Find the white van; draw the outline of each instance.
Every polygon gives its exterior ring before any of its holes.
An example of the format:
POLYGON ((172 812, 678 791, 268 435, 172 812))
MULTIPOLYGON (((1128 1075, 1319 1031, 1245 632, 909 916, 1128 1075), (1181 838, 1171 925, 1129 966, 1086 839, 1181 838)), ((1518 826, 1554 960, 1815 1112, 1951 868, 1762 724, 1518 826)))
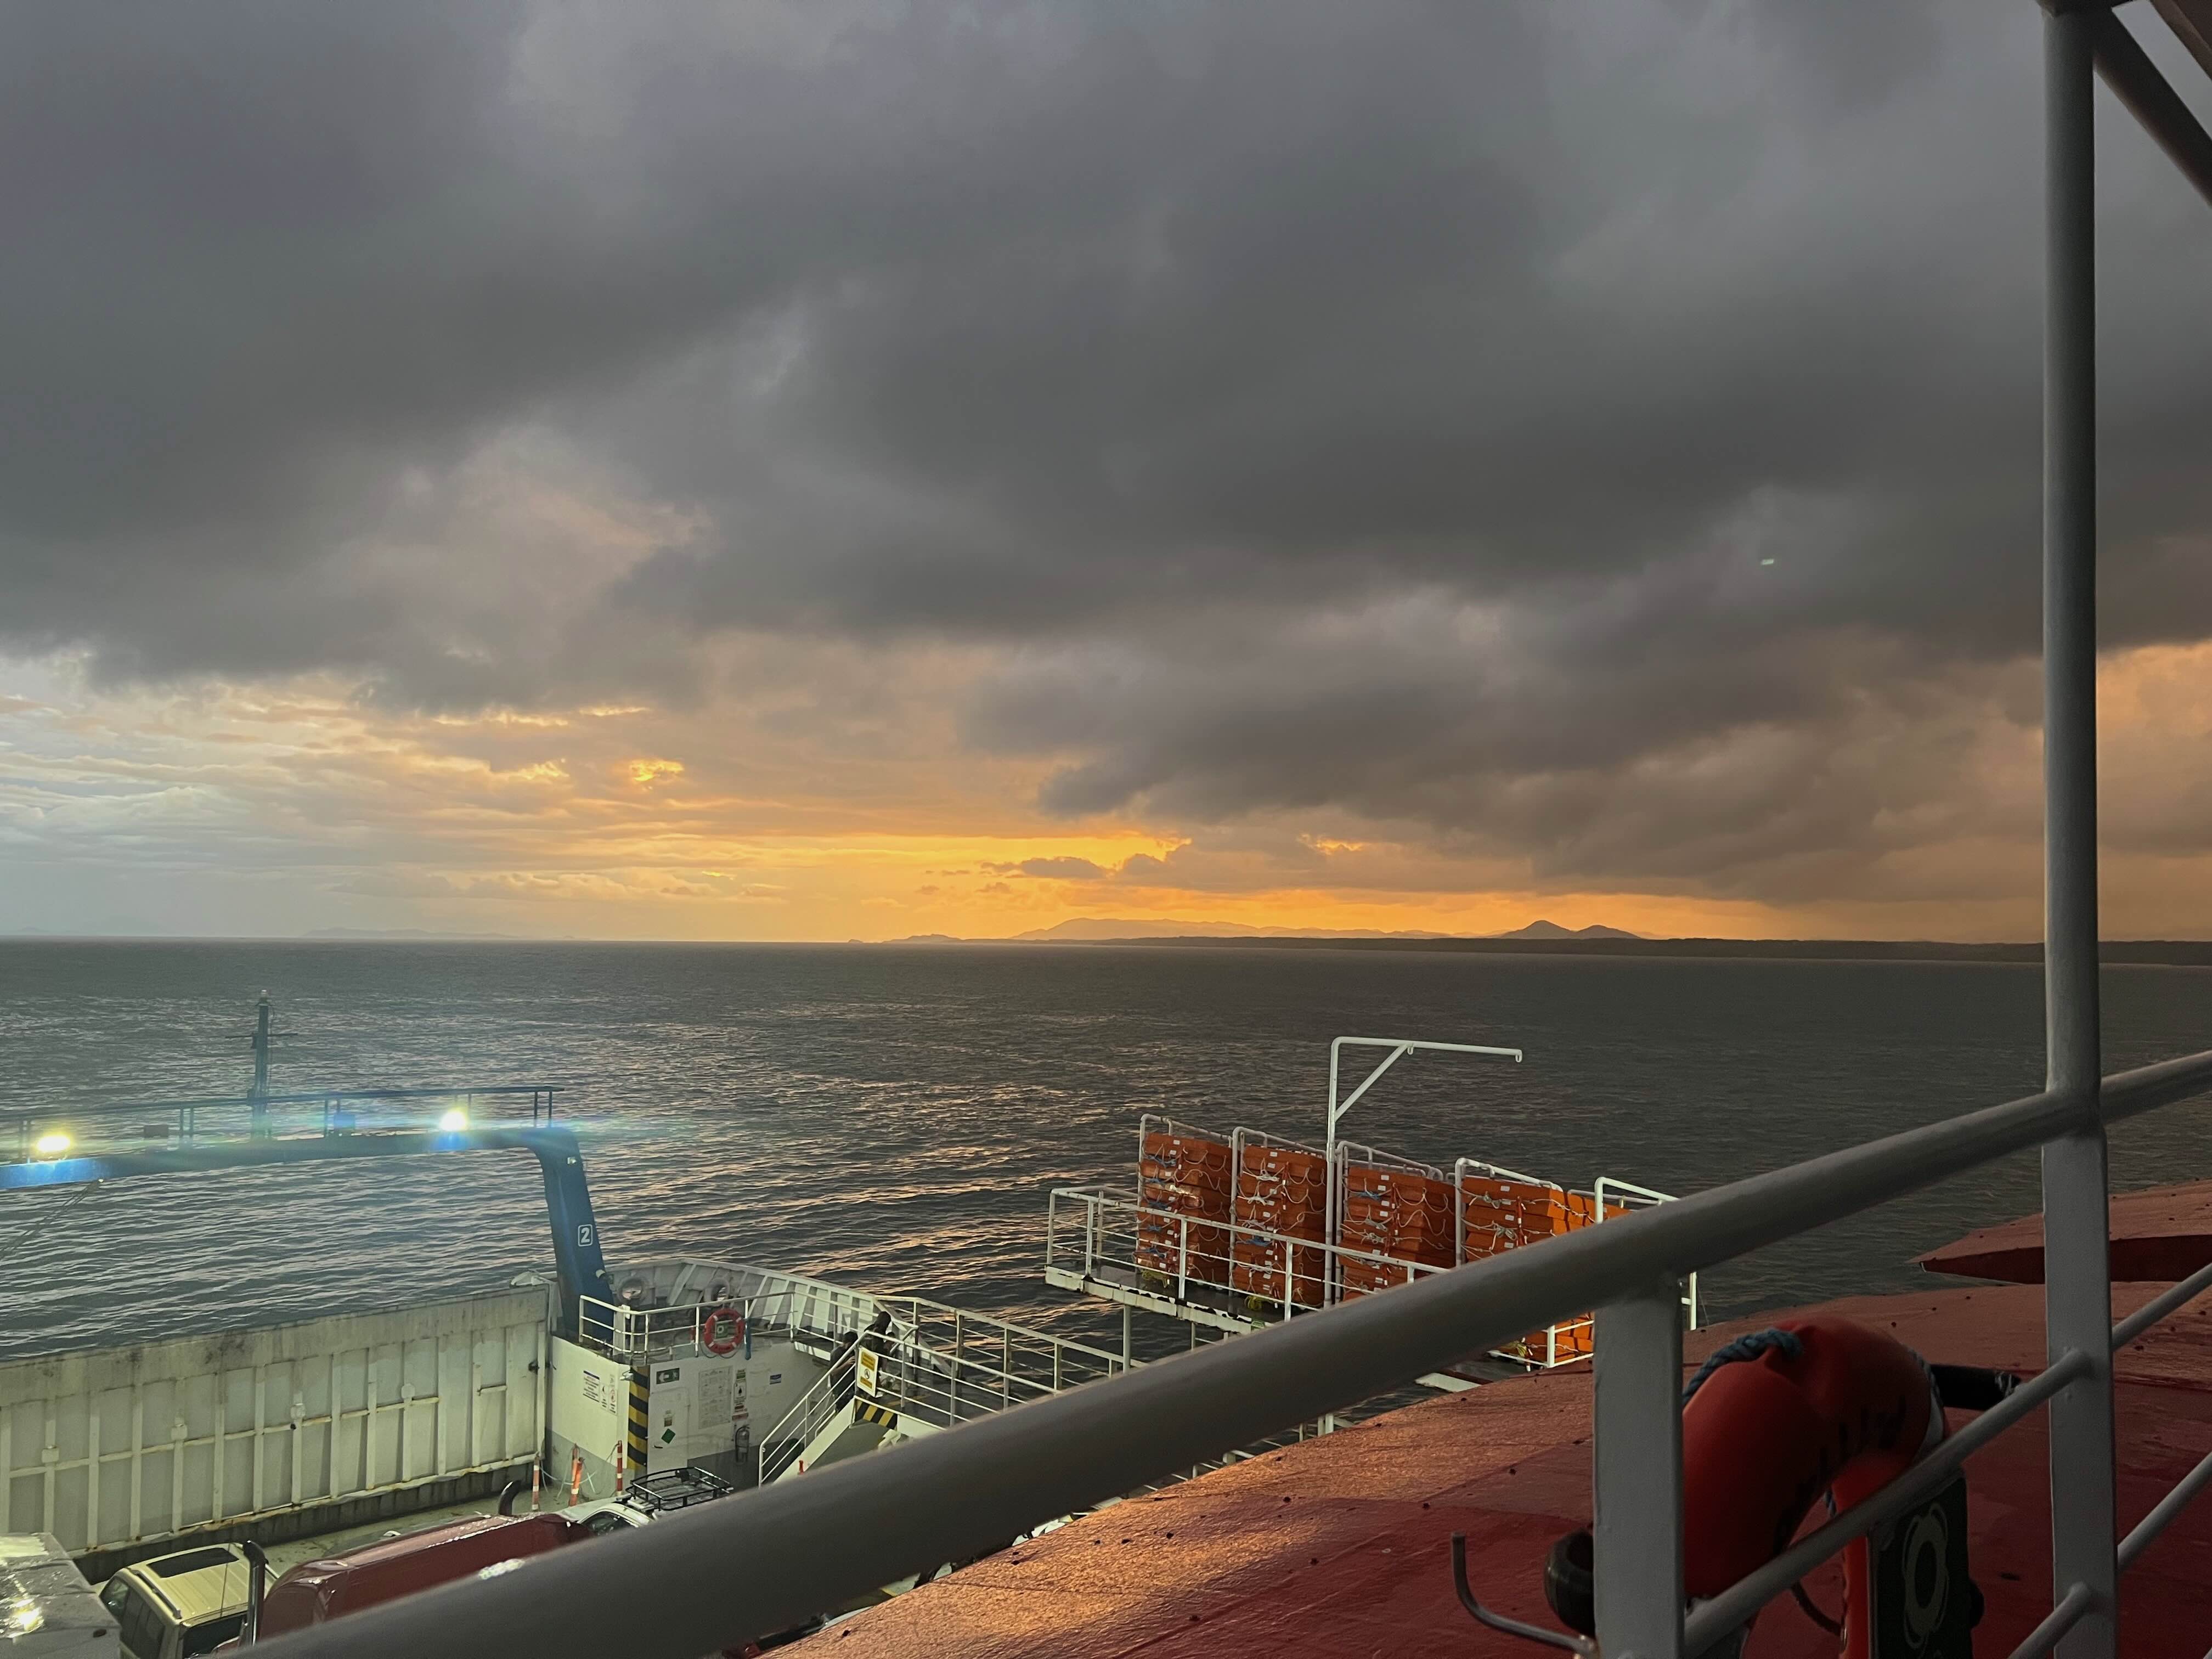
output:
POLYGON ((196 1547, 139 1562, 118 1571, 104 1586, 99 1598, 120 1626, 123 1659, 197 1659, 242 1633, 253 1566, 238 1544, 223 1544, 196 1547))

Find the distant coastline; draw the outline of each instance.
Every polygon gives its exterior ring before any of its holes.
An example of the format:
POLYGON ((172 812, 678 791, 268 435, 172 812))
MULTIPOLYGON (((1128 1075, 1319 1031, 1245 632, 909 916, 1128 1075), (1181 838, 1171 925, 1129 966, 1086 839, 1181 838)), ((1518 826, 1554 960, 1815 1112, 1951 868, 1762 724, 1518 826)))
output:
MULTIPOLYGON (((1779 961, 1984 963, 2034 966, 2042 961, 2041 944, 1898 940, 1606 937, 1595 939, 1487 937, 1402 934, 1379 936, 1191 933, 1123 938, 970 938, 932 933, 881 940, 656 939, 328 930, 307 935, 71 934, 27 929, 0 936, 0 945, 308 945, 347 946, 475 945, 489 948, 559 945, 696 950, 780 948, 1004 950, 1013 947, 1061 951, 1140 949, 1378 951, 1668 960, 1724 959, 1779 961)), ((2212 940, 2105 940, 2100 960, 2112 965, 2212 967, 2212 940)))
MULTIPOLYGON (((1596 939, 1426 937, 1363 938, 1197 934, 1146 938, 1049 941, 1065 948, 1212 948, 1407 951, 1529 956, 1893 962, 1978 962, 2034 965, 2042 962, 2041 943, 1979 944, 1916 940, 1676 939, 1607 938, 1596 939)), ((2212 941, 2107 940, 2100 948, 2100 959, 2110 965, 2212 966, 2212 941)), ((1012 939, 955 939, 939 936, 886 944, 1035 945, 1040 941, 1012 939)))

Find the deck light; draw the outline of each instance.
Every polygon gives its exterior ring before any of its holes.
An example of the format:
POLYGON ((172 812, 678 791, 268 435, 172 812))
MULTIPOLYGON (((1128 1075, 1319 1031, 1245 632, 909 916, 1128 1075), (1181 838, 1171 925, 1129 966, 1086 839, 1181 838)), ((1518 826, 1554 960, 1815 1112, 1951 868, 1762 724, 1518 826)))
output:
POLYGON ((40 1136, 33 1143, 33 1149, 39 1157, 45 1159, 57 1158, 70 1150, 73 1143, 70 1135, 56 1130, 40 1136))
POLYGON ((438 1127, 443 1132, 456 1133, 466 1130, 470 1125, 466 1113, 461 1109, 457 1107, 447 1110, 438 1120, 438 1127))

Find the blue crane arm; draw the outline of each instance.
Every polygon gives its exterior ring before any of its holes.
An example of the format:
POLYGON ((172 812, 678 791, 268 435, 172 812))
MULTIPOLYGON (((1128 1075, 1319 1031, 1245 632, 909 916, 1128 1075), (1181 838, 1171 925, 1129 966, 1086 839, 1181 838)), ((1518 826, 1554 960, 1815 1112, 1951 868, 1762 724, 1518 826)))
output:
POLYGON ((562 1335, 575 1337, 580 1296, 613 1301, 580 1146, 574 1133, 563 1126, 433 1131, 344 1132, 291 1137, 211 1140, 156 1150, 71 1156, 52 1160, 0 1164, 0 1191, 76 1185, 139 1176, 327 1161, 477 1151, 527 1151, 538 1159, 543 1176, 561 1295, 556 1322, 562 1335))

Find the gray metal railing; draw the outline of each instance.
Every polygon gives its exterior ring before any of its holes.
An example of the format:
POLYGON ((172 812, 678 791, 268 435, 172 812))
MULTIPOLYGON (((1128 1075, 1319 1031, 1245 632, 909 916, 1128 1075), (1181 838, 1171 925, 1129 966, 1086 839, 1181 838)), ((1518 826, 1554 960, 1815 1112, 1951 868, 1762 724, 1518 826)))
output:
MULTIPOLYGON (((1810 1160, 1148 1365, 925 1438, 481 1580, 431 1591, 269 1644, 270 1659, 463 1659, 490 1651, 688 1659, 779 1629, 919 1571, 988 1550, 1026 1528, 1382 1392, 1583 1307, 1599 1306, 1598 1501, 1601 1632, 1608 1655, 1685 1653, 1680 1568, 1623 1571, 1624 1532, 1634 1535, 1627 1562, 1649 1562, 1654 1534, 1679 1538, 1680 1318, 1675 1280, 2014 1153, 2212 1090, 2212 1052, 2109 1078, 2094 1102, 2049 1091, 1810 1160), (1630 1455, 1638 1441, 1662 1449, 1657 1464, 1630 1455), (1635 1619, 1652 1633, 1620 1631, 1635 1619)), ((2081 1384, 2070 1370, 2031 1385, 2038 1398, 2081 1384)), ((1716 1602, 1701 1610, 1694 1639, 1717 1638, 1716 1602)))

